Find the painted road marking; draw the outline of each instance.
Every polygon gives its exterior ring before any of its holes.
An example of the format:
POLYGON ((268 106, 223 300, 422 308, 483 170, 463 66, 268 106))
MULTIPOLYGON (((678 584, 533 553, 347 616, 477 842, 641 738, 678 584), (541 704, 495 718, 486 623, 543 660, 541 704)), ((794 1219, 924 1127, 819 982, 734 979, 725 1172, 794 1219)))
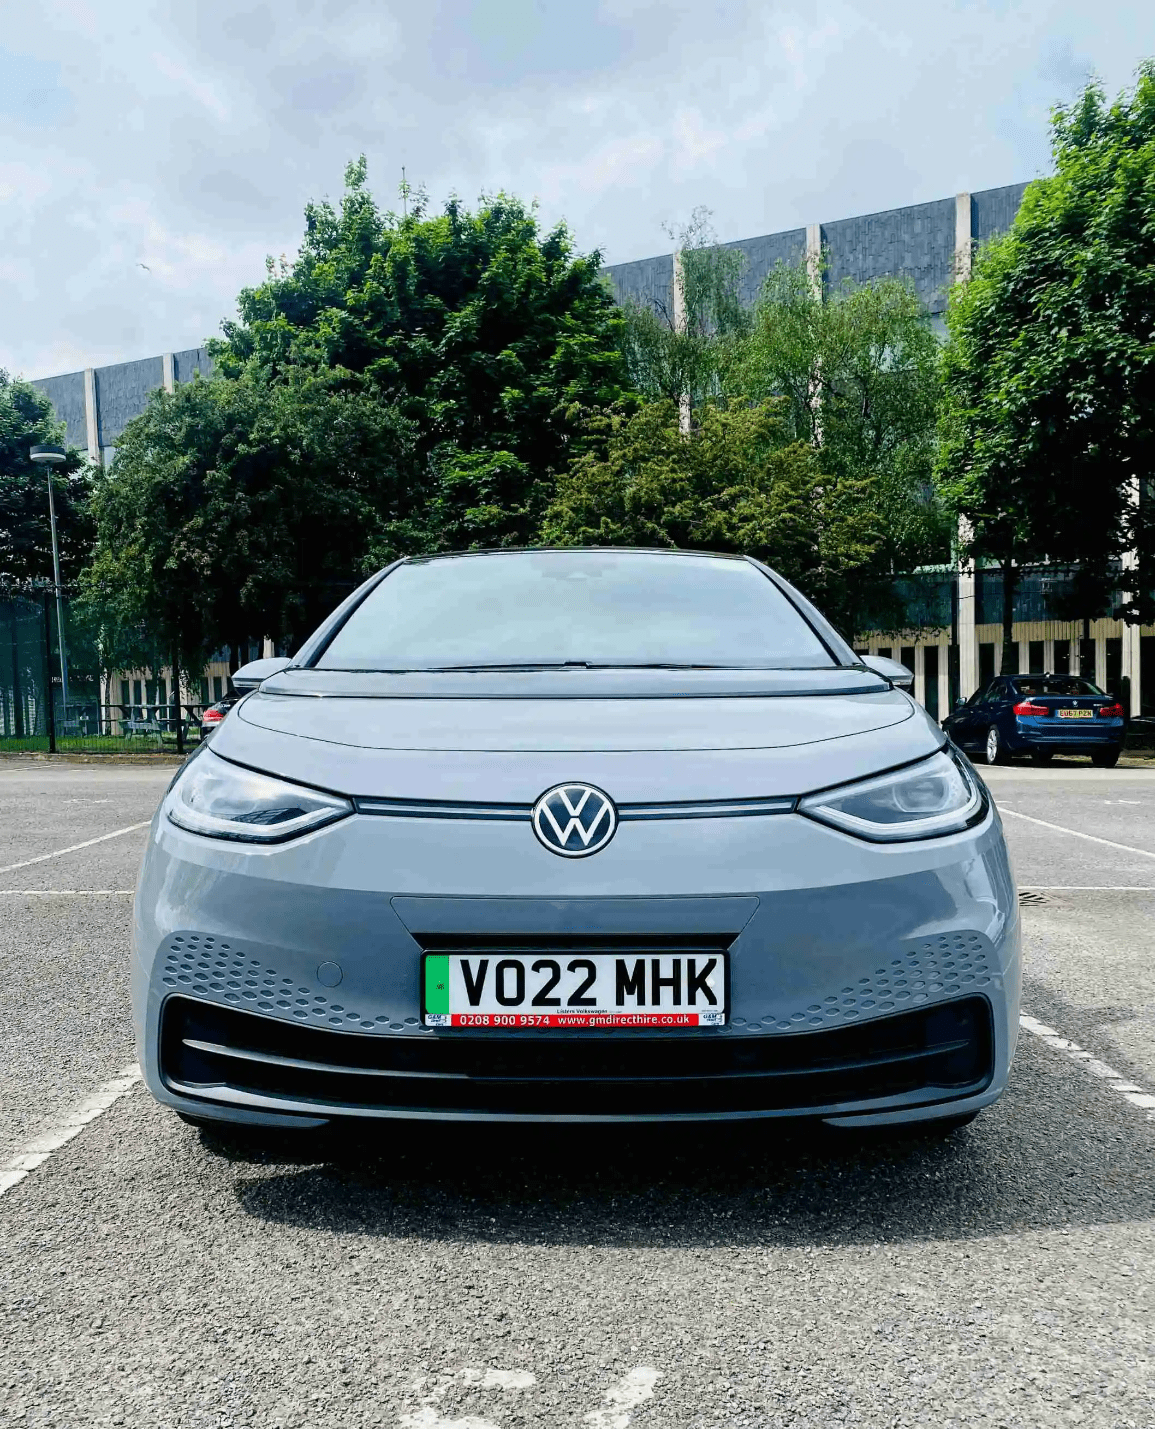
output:
POLYGON ((1151 1095, 1090 1053, 1045 1024, 1026 1014, 1020 1014, 1020 1027, 1038 1037, 1047 1044, 1081 1065, 1094 1076, 1101 1078, 1110 1089, 1120 1095, 1131 1104, 1145 1111, 1149 1120, 1155 1121, 1155 1095, 1151 1095))
POLYGON ((446 1418, 434 1407, 426 1406, 413 1412, 401 1415, 400 1422, 404 1429, 500 1429, 494 1421, 473 1415, 468 1415, 458 1418, 446 1418))
POLYGON ((621 1381, 607 1390, 605 1398, 607 1407, 586 1415, 584 1422, 594 1429, 626 1429, 630 1421, 630 1411, 653 1396, 655 1383, 661 1376, 658 1370, 648 1367, 637 1367, 627 1373, 621 1381))
POLYGON ((100 1086, 55 1124, 40 1134, 0 1165, 0 1197, 47 1160, 51 1154, 79 1134, 85 1126, 105 1112, 134 1086, 141 1076, 139 1066, 134 1063, 100 1086))
MULTIPOLYGON (((425 1396, 426 1403, 417 1409, 402 1415, 399 1422, 403 1429, 500 1429, 492 1420, 474 1415, 452 1418, 445 1415, 436 1406, 436 1401, 444 1396, 452 1385, 454 1376, 439 1377, 430 1385, 430 1376, 420 1375, 414 1385, 414 1389, 425 1396)), ((537 1382, 535 1373, 525 1370, 508 1370, 492 1367, 467 1366, 460 1373, 460 1378, 466 1385, 504 1391, 530 1388, 537 1382)))
POLYGON ((76 890, 72 889, 58 890, 16 890, 0 889, 0 896, 27 897, 64 897, 133 896, 133 890, 113 890, 109 889, 91 890, 76 890))
POLYGON ((1052 823, 1019 812, 999 803, 998 807, 1000 814, 1009 814, 1015 817, 1052 830, 1060 832, 1115 849, 1149 858, 1155 859, 1155 852, 1126 845, 1052 823))
POLYGON ((150 819, 62 849, 27 860, 0 867, 0 874, 4 874, 47 861, 73 852, 78 851, 147 827, 152 823, 150 819))
POLYGON ((537 1381, 534 1372, 522 1370, 506 1370, 490 1367, 483 1371, 467 1369, 462 1375, 469 1383, 475 1374, 482 1389, 519 1389, 532 1387, 537 1381))

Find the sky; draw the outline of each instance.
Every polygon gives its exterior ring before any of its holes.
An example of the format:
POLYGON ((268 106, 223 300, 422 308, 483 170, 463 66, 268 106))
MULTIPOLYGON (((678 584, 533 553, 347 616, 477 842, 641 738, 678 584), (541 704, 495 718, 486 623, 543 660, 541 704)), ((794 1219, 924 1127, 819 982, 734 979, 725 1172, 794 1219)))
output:
POLYGON ((567 221, 580 248, 613 263, 671 250, 668 233, 705 205, 721 240, 736 239, 1030 179, 1048 171, 1048 112, 1097 74, 1112 94, 1130 83, 1141 59, 1155 55, 1155 6, 1147 0, 823 0, 821 4, 720 0, 681 4, 625 0, 286 0, 247 6, 243 0, 43 0, 6 7, 0 34, 0 368, 32 378, 198 346, 234 313, 237 292, 263 279, 265 255, 295 254, 307 201, 340 197, 345 162, 365 153, 372 189, 385 207, 397 206, 401 168, 436 204, 502 189, 538 201, 543 224, 567 221))

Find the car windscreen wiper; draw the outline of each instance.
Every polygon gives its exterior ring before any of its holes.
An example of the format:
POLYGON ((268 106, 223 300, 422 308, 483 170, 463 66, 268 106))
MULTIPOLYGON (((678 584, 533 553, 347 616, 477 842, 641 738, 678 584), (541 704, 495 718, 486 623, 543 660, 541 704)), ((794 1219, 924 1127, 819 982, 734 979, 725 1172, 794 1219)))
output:
POLYGON ((587 670, 637 670, 641 669, 676 670, 760 669, 769 667, 743 666, 674 662, 601 662, 578 660, 552 662, 529 662, 452 665, 433 667, 416 667, 410 673, 495 672, 525 672, 572 669, 587 670))

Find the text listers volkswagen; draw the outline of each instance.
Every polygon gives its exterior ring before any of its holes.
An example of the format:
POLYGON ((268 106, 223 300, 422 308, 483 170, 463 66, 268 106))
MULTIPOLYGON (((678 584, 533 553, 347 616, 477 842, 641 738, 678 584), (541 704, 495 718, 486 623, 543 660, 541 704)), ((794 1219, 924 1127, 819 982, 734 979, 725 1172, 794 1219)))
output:
POLYGON ((152 1094, 191 1120, 308 1127, 350 1117, 605 1122, 809 1116, 842 1125, 961 1124, 1003 1092, 1015 1043, 1021 974, 1016 896, 998 816, 980 779, 916 702, 866 666, 813 607, 775 574, 751 559, 657 551, 539 549, 403 560, 366 582, 294 657, 238 671, 238 686, 260 682, 178 774, 153 823, 135 902, 133 994, 141 1064, 152 1094))

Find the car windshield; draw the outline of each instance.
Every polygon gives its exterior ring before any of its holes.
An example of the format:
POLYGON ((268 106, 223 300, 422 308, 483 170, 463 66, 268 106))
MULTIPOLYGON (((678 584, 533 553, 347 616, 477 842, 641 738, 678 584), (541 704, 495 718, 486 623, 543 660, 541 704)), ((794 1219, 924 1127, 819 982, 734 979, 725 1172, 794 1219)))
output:
POLYGON ((1019 694, 1025 696, 1064 696, 1069 697, 1102 696, 1103 692, 1091 682, 1085 679, 1073 677, 1023 679, 1016 682, 1016 688, 1019 694))
POLYGON ((578 550, 499 553, 410 562, 397 567, 358 605, 316 662, 318 668, 387 671, 580 666, 635 667, 817 668, 834 666, 835 660, 794 605, 757 567, 741 559, 627 551, 578 550))

